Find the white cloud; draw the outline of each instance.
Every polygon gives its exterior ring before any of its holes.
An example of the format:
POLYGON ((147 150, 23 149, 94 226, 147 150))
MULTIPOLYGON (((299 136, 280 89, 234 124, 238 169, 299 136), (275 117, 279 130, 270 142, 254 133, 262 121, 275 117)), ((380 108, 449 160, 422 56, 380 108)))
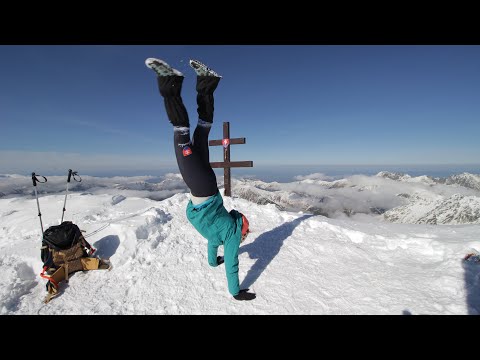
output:
MULTIPOLYGON (((160 177, 146 176, 122 177, 118 176, 114 177, 103 177, 83 176, 79 174, 81 178, 81 182, 71 181, 69 185, 69 192, 77 192, 95 194, 104 194, 121 195, 131 197, 147 198, 155 200, 162 200, 178 193, 188 192, 188 189, 180 175, 170 173, 160 177)), ((0 175, 0 197, 15 197, 23 195, 32 196, 34 192, 33 184, 30 176, 14 175, 0 175)), ((37 185, 37 191, 40 196, 48 194, 56 194, 65 192, 67 183, 67 171, 65 176, 46 176, 48 182, 37 185)))
MULTIPOLYGON (((274 203, 284 208, 299 211, 311 211, 333 218, 356 214, 382 214, 389 210, 407 205, 413 201, 419 201, 426 204, 432 204, 440 200, 449 198, 456 194, 463 196, 480 196, 480 191, 457 184, 447 185, 443 183, 432 184, 430 179, 420 177, 402 181, 376 176, 355 175, 336 181, 314 180, 324 178, 323 174, 318 173, 296 178, 304 178, 304 180, 289 183, 267 182, 246 179, 240 180, 234 179, 232 193, 258 203, 274 203)), ((189 193, 188 189, 179 173, 170 173, 163 176, 127 176, 105 177, 84 176, 79 172, 83 179, 81 183, 71 182, 68 191, 95 194, 121 195, 127 197, 148 198, 154 200, 162 200, 178 193, 189 193)), ((30 196, 34 195, 31 176, 13 175, 0 175, 0 197, 9 198, 23 195, 30 196)), ((63 169, 66 175, 56 176, 47 176, 49 182, 36 186, 39 195, 65 193, 67 169, 63 169)), ((223 177, 218 175, 217 182, 219 187, 223 187, 223 177)), ((479 175, 467 175, 466 178, 480 179, 479 175)))
MULTIPOLYGON (((296 177, 305 179, 297 182, 285 183, 266 183, 261 181, 237 183, 237 192, 243 197, 258 203, 274 203, 283 208, 294 210, 310 211, 330 217, 343 217, 343 214, 381 214, 391 209, 406 205, 413 201, 418 201, 430 204, 442 199, 447 199, 454 195, 479 197, 480 193, 475 187, 480 176, 469 174, 464 175, 459 179, 460 183, 445 185, 439 178, 438 183, 427 177, 408 178, 408 181, 395 180, 378 176, 355 175, 339 180, 331 181, 311 180, 321 178, 318 173, 306 176, 296 177), (474 188, 459 185, 464 183, 469 184, 474 188)), ((476 206, 469 208, 465 206, 466 212, 475 211, 476 206)), ((460 217, 469 218, 464 214, 456 214, 460 217)), ((473 214, 470 218, 476 218, 473 214)))
POLYGON ((325 175, 326 174, 320 173, 312 173, 314 174, 304 175, 306 176, 299 175, 294 177, 294 179, 299 181, 306 180, 324 180, 328 181, 333 180, 333 177, 325 175))

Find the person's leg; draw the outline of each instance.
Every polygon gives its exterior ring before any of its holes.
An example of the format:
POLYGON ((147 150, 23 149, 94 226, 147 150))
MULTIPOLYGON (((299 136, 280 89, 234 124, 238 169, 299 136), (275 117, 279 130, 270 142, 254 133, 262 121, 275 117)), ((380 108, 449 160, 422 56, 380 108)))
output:
POLYGON ((181 97, 181 91, 184 78, 183 76, 171 75, 173 76, 158 76, 157 78, 158 86, 160 93, 164 99, 164 103, 168 118, 174 127, 190 127, 188 114, 181 97))
POLYGON ((192 194, 197 197, 204 197, 214 195, 218 190, 216 181, 216 177, 211 167, 205 165, 201 153, 192 146, 190 138, 190 128, 188 114, 181 98, 181 92, 183 81, 183 76, 172 75, 174 76, 157 76, 158 84, 160 93, 164 99, 165 108, 170 122, 174 127, 174 145, 177 162, 180 172, 185 182, 190 189, 192 194))
POLYGON ((197 76, 196 91, 197 89, 197 103, 198 107, 197 110, 199 119, 212 124, 214 115, 214 98, 213 94, 217 87, 221 79, 220 77, 212 76, 197 76))
POLYGON ((207 166, 211 168, 210 164, 209 151, 208 139, 212 124, 199 119, 193 135, 193 141, 194 147, 198 152, 201 158, 203 163, 207 166))
POLYGON ((222 78, 213 76, 197 76, 197 82, 196 86, 197 94, 197 111, 199 120, 193 136, 193 143, 195 147, 201 155, 203 162, 210 167, 208 137, 213 122, 214 112, 214 92, 222 78))

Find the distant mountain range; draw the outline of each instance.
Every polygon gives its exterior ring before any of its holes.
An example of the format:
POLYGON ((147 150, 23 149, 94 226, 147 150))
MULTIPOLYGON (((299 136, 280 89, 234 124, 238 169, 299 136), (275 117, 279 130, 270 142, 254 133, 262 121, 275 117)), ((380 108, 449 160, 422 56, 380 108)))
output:
POLYGON ((448 198, 431 201, 417 196, 410 197, 410 203, 406 205, 394 208, 384 213, 383 215, 385 219, 392 222, 403 223, 432 224, 480 224, 480 197, 476 196, 464 196, 456 194, 448 198))
POLYGON ((242 180, 234 182, 234 195, 259 204, 274 204, 281 209, 285 210, 304 211, 335 218, 340 212, 348 216, 361 213, 379 216, 386 221, 400 223, 457 224, 480 224, 480 175, 465 173, 444 178, 435 178, 427 176, 412 177, 407 174, 387 172, 383 171, 372 177, 355 176, 345 179, 330 181, 308 179, 292 183, 265 183, 261 181, 242 180), (381 179, 388 179, 388 182, 376 182, 375 177, 381 179), (396 189, 403 190, 395 194, 396 189))
MULTIPOLYGON (((382 171, 374 176, 356 175, 342 179, 328 181, 320 174, 313 174, 302 180, 286 183, 270 182, 248 179, 232 179, 232 195, 259 204, 272 204, 281 210, 302 211, 333 218, 366 214, 384 221, 399 223, 438 224, 480 224, 480 175, 464 173, 444 178, 436 178, 428 176, 413 177, 407 174, 382 171)), ((145 197, 154 200, 162 200, 175 194, 189 191, 179 174, 169 174, 161 178, 147 177, 123 177, 103 178, 84 176, 81 183, 72 183, 68 191, 99 194, 108 193, 121 199, 127 197, 145 197)), ((15 175, 0 176, 0 198, 12 198, 22 196, 35 196, 30 177, 15 175)), ((65 177, 51 177, 47 183, 36 186, 40 195, 65 193, 65 177)), ((222 186, 223 177, 219 177, 219 186, 222 186)))
POLYGON ((457 185, 476 190, 480 191, 480 175, 475 174, 465 173, 455 175, 445 178, 436 178, 428 176, 411 177, 411 176, 407 174, 386 172, 387 171, 382 171, 375 176, 386 178, 393 180, 408 182, 422 182, 429 185, 436 184, 457 185))

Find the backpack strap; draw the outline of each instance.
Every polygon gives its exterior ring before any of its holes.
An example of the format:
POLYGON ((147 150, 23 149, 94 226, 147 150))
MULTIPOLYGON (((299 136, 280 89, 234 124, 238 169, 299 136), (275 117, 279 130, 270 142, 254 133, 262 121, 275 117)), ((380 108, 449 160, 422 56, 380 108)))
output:
POLYGON ((63 265, 62 264, 55 272, 49 276, 50 275, 45 275, 45 271, 47 271, 48 267, 46 266, 44 267, 42 272, 39 276, 48 280, 46 287, 48 293, 45 299, 44 298, 44 303, 48 303, 52 298, 58 295, 58 292, 59 284, 65 277, 65 270, 63 265))
POLYGON ((54 265, 52 252, 54 251, 49 247, 50 246, 44 245, 41 248, 41 253, 43 258, 43 254, 45 254, 46 258, 44 262, 43 267, 45 267, 49 268, 53 266, 54 265))
MULTIPOLYGON (((68 281, 68 261, 63 264, 50 275, 44 274, 48 270, 52 270, 45 266, 40 276, 48 280, 46 287, 48 293, 45 299, 44 298, 44 303, 48 303, 52 298, 58 295, 59 289, 59 283, 62 281, 68 281)), ((97 258, 84 257, 73 261, 80 261, 81 266, 81 270, 85 271, 94 270, 110 270, 112 266, 109 260, 97 258)))
POLYGON ((79 236, 80 241, 83 246, 88 249, 88 255, 92 256, 96 250, 96 249, 92 247, 84 237, 83 234, 80 233, 79 236))
POLYGON ((100 259, 96 258, 90 258, 86 257, 80 259, 84 271, 92 270, 96 270, 100 268, 99 267, 100 259))

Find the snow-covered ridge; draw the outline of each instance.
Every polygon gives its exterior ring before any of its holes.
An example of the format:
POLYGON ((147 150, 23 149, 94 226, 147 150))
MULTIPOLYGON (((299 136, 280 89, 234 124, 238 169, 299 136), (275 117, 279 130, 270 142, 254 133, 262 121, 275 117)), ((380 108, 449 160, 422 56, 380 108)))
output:
MULTIPOLYGON (((478 202, 480 195, 480 175, 465 173, 444 178, 435 178, 427 176, 412 177, 408 174, 385 172, 381 172, 374 176, 355 175, 343 179, 335 180, 321 174, 297 177, 298 181, 287 183, 270 182, 248 179, 233 179, 233 194, 256 204, 272 204, 281 210, 294 211, 303 211, 332 218, 339 218, 361 216, 373 216, 380 220, 405 223, 456 224, 476 224, 480 220, 478 202)), ((70 182, 69 191, 73 193, 92 194, 108 194, 126 197, 143 197, 160 201, 179 193, 188 193, 188 189, 179 174, 168 174, 161 177, 146 176, 102 178, 83 176, 82 183, 70 182)), ((30 177, 17 175, 0 176, 0 198, 13 198, 21 196, 33 197, 34 193, 30 177)), ((48 183, 38 185, 37 189, 40 195, 65 193, 66 177, 48 177, 48 183)), ((218 184, 222 186, 222 177, 218 184)))
POLYGON ((411 202, 406 205, 394 208, 384 213, 385 219, 392 222, 426 224, 449 224, 453 225, 462 224, 480 224, 480 197, 476 196, 466 196, 455 194, 447 198, 441 198, 437 200, 426 200, 418 196, 414 198, 410 198, 411 202))
POLYGON ((449 177, 445 179, 445 184, 450 185, 455 184, 480 191, 480 175, 466 173, 462 173, 464 174, 454 175, 449 177))
MULTIPOLYGON (((61 284, 60 295, 47 304, 43 304, 46 280, 39 276, 42 265, 40 258, 40 232, 35 199, 30 197, 0 199, 0 272, 0 314, 277 314, 479 314, 478 265, 462 264, 461 259, 470 248, 480 248, 478 225, 453 226, 411 225, 374 222, 358 222, 349 218, 333 219, 307 213, 282 211, 272 204, 259 205, 238 197, 224 198, 226 209, 238 209, 249 217, 252 232, 241 246, 239 253, 239 277, 242 288, 248 288, 258 296, 251 302, 237 302, 228 294, 224 266, 213 268, 207 264, 207 241, 195 231, 184 215, 189 194, 177 194, 161 201, 135 197, 127 197, 113 192, 109 194, 70 193, 65 218, 79 225, 99 256, 110 258, 113 270, 80 272, 72 274, 68 284, 61 284)), ((57 194, 42 196, 40 200, 45 228, 59 223, 64 197, 57 194)))
POLYGON ((476 174, 464 173, 450 176, 445 178, 426 176, 425 175, 416 177, 412 177, 408 174, 387 172, 388 171, 381 171, 376 176, 393 180, 407 182, 415 182, 427 184, 431 185, 435 184, 458 185, 463 187, 472 189, 480 191, 480 175, 476 174))
MULTIPOLYGON (((126 196, 131 196, 146 197, 155 200, 163 200, 177 193, 181 193, 189 191, 182 179, 180 174, 170 174, 160 177, 146 176, 124 177, 113 177, 109 178, 88 176, 81 176, 82 182, 76 182, 72 180, 69 184, 69 192, 75 193, 76 192, 92 194, 120 194, 126 196)), ((35 196, 31 178, 32 177, 19 175, 4 175, 4 177, 0 177, 0 198, 10 198, 20 196, 35 196)), ((47 176, 47 183, 37 184, 37 191, 40 196, 51 194, 56 194, 65 193, 66 187, 66 176, 47 176)))
POLYGON ((260 204, 269 203, 276 204, 280 209, 289 210, 301 210, 330 217, 353 216, 360 214, 377 215, 384 215, 380 218, 387 221, 403 223, 455 224, 475 224, 480 223, 480 176, 466 173, 446 178, 434 178, 427 176, 412 177, 407 174, 380 172, 375 177, 361 176, 357 175, 344 179, 332 181, 318 180, 307 178, 298 182, 285 184, 273 183, 252 182, 247 180, 235 182, 235 192, 244 199, 260 204))

